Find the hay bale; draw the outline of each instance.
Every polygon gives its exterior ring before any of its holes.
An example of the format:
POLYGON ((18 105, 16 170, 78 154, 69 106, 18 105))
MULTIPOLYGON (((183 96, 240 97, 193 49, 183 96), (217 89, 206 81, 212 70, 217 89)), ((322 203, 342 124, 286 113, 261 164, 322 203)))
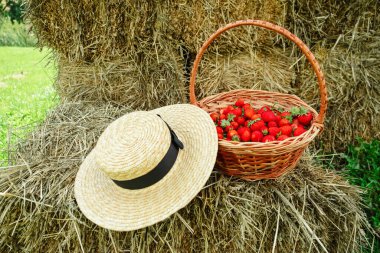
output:
POLYGON ((359 250, 359 245, 365 243, 364 232, 369 226, 360 207, 359 191, 333 172, 324 170, 312 162, 311 157, 304 157, 294 173, 275 181, 244 182, 213 173, 205 188, 188 206, 164 221, 147 228, 132 232, 115 232, 98 227, 86 219, 78 209, 73 192, 73 185, 78 168, 87 153, 93 148, 99 135, 110 122, 131 109, 123 107, 116 107, 107 103, 101 106, 79 103, 60 105, 34 133, 18 148, 16 166, 0 170, 0 211, 0 251, 55 252, 107 252, 111 251, 152 252, 303 252, 324 252, 323 247, 329 252, 355 252, 359 250))
POLYGON ((295 81, 296 73, 291 67, 295 60, 282 50, 274 47, 264 47, 259 49, 255 49, 250 51, 243 51, 222 55, 209 52, 202 59, 198 72, 196 81, 197 97, 201 99, 207 96, 236 89, 250 89, 267 90, 288 93, 293 91, 292 85, 295 81))
MULTIPOLYGON (((260 19, 280 24, 285 23, 286 6, 284 0, 268 0, 264 1, 258 0, 224 1, 206 0, 208 1, 185 0, 179 2, 165 1, 157 6, 157 20, 156 25, 157 29, 166 38, 170 41, 178 41, 180 45, 194 53, 196 53, 206 39, 219 28, 224 25, 237 20, 250 19, 260 19)), ((271 42, 276 38, 275 34, 259 28, 251 27, 239 27, 227 32, 219 39, 214 43, 214 47, 209 50, 229 51, 234 48, 239 49, 249 47, 254 43, 271 42)))
POLYGON ((185 82, 183 60, 175 49, 167 45, 165 48, 160 48, 155 51, 143 49, 144 54, 132 55, 110 60, 97 60, 91 63, 87 63, 82 61, 70 61, 66 58, 61 57, 58 61, 58 77, 55 85, 59 95, 63 98, 72 101, 114 102, 114 103, 126 105, 135 109, 151 109, 170 104, 183 103, 187 102, 187 89, 185 82))
MULTIPOLYGON (((349 34, 344 36, 331 48, 326 48, 321 45, 315 46, 316 56, 321 64, 325 74, 329 97, 329 102, 326 120, 326 126, 325 131, 322 136, 322 142, 319 146, 327 152, 341 152, 346 150, 348 144, 355 142, 357 136, 369 140, 375 138, 380 138, 380 74, 379 70, 380 64, 380 29, 376 31, 370 31, 366 32, 349 34)), ((316 81, 308 66, 302 61, 300 61, 300 71, 297 76, 301 83, 309 83, 316 81)), ((297 93, 312 103, 317 104, 319 97, 318 91, 300 85, 297 93)))
POLYGON ((33 29, 38 39, 40 47, 46 46, 52 49, 60 55, 72 61, 82 60, 90 63, 96 59, 105 59, 116 58, 127 55, 137 47, 142 44, 150 44, 154 39, 155 7, 155 3, 144 1, 98 1, 38 0, 27 0, 27 18, 32 23, 33 29))
POLYGON ((316 0, 312 1, 306 0, 288 0, 285 26, 299 37, 310 46, 315 44, 322 40, 329 44, 333 45, 339 37, 356 32, 365 32, 369 30, 377 30, 380 24, 380 17, 378 14, 380 10, 380 6, 378 0, 358 0, 352 1, 316 0))

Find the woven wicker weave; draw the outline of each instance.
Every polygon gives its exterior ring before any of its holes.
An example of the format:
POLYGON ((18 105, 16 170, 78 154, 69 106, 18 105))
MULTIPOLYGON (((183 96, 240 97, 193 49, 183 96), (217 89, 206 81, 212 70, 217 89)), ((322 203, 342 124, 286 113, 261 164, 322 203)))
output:
POLYGON ((235 142, 223 140, 219 140, 219 146, 217 163, 217 167, 226 174, 240 177, 247 180, 272 179, 279 177, 295 167, 305 149, 308 145, 323 129, 323 123, 327 106, 327 93, 324 76, 316 59, 309 49, 298 37, 281 27, 265 21, 257 20, 244 20, 228 24, 215 32, 203 45, 197 54, 191 74, 190 81, 190 99, 191 103, 200 107, 209 113, 214 112, 219 112, 220 109, 233 104, 237 98, 242 98, 252 104, 254 108, 258 108, 264 105, 272 105, 275 103, 284 108, 289 109, 294 106, 302 106, 311 111, 314 117, 312 124, 309 130, 303 134, 297 137, 291 137, 283 141, 277 141, 265 143, 249 142, 235 142), (221 33, 238 26, 251 25, 260 27, 274 31, 282 35, 295 43, 301 50, 311 65, 317 77, 320 94, 320 111, 318 113, 312 108, 295 95, 284 94, 273 92, 257 90, 235 90, 210 96, 198 101, 195 94, 195 81, 199 64, 204 53, 208 47, 221 33))

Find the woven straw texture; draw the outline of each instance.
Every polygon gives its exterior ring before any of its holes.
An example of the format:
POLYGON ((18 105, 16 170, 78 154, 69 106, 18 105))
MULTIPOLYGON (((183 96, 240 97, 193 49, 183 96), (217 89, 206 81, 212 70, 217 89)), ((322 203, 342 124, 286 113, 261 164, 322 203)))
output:
POLYGON ((307 132, 297 137, 291 137, 281 142, 277 141, 269 143, 260 143, 250 142, 244 143, 220 140, 219 145, 217 164, 218 168, 226 174, 243 178, 248 180, 271 179, 277 178, 294 168, 299 160, 303 152, 308 145, 323 129, 323 124, 325 113, 327 106, 327 93, 324 76, 314 56, 306 45, 298 38, 293 34, 281 27, 265 21, 255 20, 245 20, 232 23, 225 26, 216 31, 203 45, 197 54, 191 74, 190 81, 190 100, 192 104, 196 105, 205 110, 209 113, 214 112, 219 112, 220 109, 233 104, 237 98, 242 98, 246 101, 252 104, 254 108, 259 108, 264 105, 277 105, 289 110, 292 106, 302 106, 311 111, 314 117, 312 125, 307 132), (287 94, 256 90, 235 90, 210 96, 198 101, 195 94, 195 81, 198 68, 201 58, 208 47, 219 35, 228 30, 241 25, 251 25, 260 27, 274 31, 284 36, 295 43, 299 47, 306 57, 311 65, 317 77, 321 97, 320 104, 320 112, 318 113, 312 108, 296 96, 287 94))
MULTIPOLYGON (((218 146, 216 134, 213 123, 207 113, 192 105, 173 105, 151 111, 152 114, 160 114, 163 118, 175 132, 184 145, 184 149, 179 152, 176 162, 168 174, 161 180, 152 186, 139 190, 129 190, 118 187, 96 164, 99 159, 96 155, 99 147, 108 149, 108 146, 98 146, 90 153, 81 166, 78 172, 75 183, 75 196, 81 210, 90 220, 99 225, 106 228, 119 231, 127 231, 134 230, 148 226, 163 220, 185 206, 199 193, 209 177, 215 164, 218 146)), ((119 128, 125 135, 129 134, 130 128, 119 128)), ((145 153, 144 161, 149 160, 154 154, 145 153)), ((156 148, 164 148, 157 143, 156 148)), ((139 145, 132 142, 130 145, 139 145)), ((144 127, 152 127, 150 124, 144 127)))
POLYGON ((155 168, 165 155, 170 145, 171 138, 169 129, 163 120, 153 113, 149 112, 133 112, 122 117, 116 120, 103 132, 98 141, 95 149, 96 165, 109 177, 116 180, 129 180, 143 175, 155 168))

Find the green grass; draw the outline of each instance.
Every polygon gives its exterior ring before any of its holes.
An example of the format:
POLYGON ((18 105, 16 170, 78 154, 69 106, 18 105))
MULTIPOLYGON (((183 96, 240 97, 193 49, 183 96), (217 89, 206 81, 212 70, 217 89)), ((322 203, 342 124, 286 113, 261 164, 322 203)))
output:
POLYGON ((33 33, 30 33, 29 30, 28 26, 22 23, 20 24, 19 25, 16 21, 13 25, 9 19, 10 18, 3 18, 0 22, 0 46, 10 46, 29 47, 33 46, 36 44, 37 40, 33 33))
POLYGON ((46 116, 47 111, 57 103, 57 98, 52 85, 56 75, 56 68, 52 63, 48 65, 48 50, 40 51, 34 48, 20 47, 0 47, 0 161, 7 159, 7 153, 3 151, 8 148, 8 138, 9 128, 13 133, 17 132, 19 136, 12 135, 11 142, 18 138, 25 137, 26 131, 14 131, 18 128, 42 122, 46 116))

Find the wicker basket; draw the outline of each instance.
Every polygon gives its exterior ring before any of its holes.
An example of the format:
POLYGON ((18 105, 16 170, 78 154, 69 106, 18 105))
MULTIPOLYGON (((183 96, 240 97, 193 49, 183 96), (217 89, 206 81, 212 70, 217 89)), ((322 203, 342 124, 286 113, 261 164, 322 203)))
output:
POLYGON ((219 140, 219 147, 217 163, 217 167, 224 173, 232 176, 236 176, 248 180, 271 179, 276 178, 288 172, 294 168, 308 145, 323 129, 323 124, 325 113, 327 106, 327 94, 324 76, 317 61, 309 49, 298 37, 281 27, 265 21, 257 20, 244 20, 228 24, 215 32, 203 45, 197 54, 191 74, 190 81, 190 99, 191 103, 196 105, 208 112, 219 112, 220 109, 233 104, 239 96, 249 102, 256 108, 265 105, 272 105, 275 103, 289 110, 292 106, 303 106, 312 112, 314 119, 311 126, 308 131, 297 137, 291 137, 283 141, 277 141, 265 143, 249 142, 235 142, 223 140, 219 140), (256 90, 235 90, 210 96, 198 101, 196 100, 195 89, 195 81, 199 64, 202 57, 205 51, 212 42, 223 32, 238 26, 251 25, 268 29, 277 32, 292 41, 299 47, 310 63, 317 77, 321 97, 319 114, 312 108, 295 95, 284 94, 275 92, 256 90))

